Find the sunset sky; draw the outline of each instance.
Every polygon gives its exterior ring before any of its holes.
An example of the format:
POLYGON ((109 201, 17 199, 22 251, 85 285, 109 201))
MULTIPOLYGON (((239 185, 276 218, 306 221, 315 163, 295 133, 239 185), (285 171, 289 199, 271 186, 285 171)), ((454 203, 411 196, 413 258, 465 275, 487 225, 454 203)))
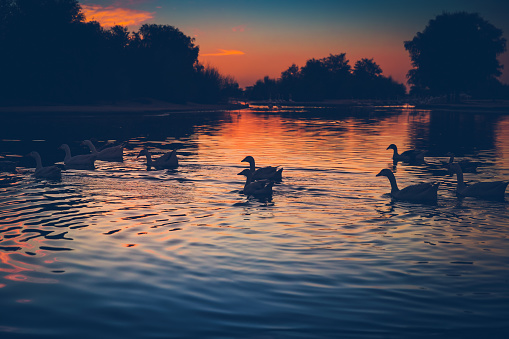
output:
MULTIPOLYGON (((386 76, 392 76, 398 81, 406 83, 406 73, 411 68, 409 56, 403 45, 403 41, 412 39, 414 35, 424 29, 429 20, 444 12, 455 12, 459 11, 478 12, 485 19, 504 31, 504 38, 509 39, 509 1, 491 0, 434 0, 420 1, 387 0, 383 1, 369 0, 344 1, 340 0, 191 0, 187 1, 159 0, 79 0, 88 20, 96 20, 106 27, 116 24, 128 26, 130 31, 135 31, 144 23, 168 24, 178 28, 187 35, 196 38, 195 42, 200 48, 200 62, 216 67, 222 74, 233 76, 242 87, 248 86, 267 75, 275 79, 293 63, 303 66, 308 59, 325 57, 331 54, 346 53, 351 65, 361 58, 373 58, 382 68, 386 76)), ((505 68, 501 80, 509 84, 509 51, 499 57, 505 68)))

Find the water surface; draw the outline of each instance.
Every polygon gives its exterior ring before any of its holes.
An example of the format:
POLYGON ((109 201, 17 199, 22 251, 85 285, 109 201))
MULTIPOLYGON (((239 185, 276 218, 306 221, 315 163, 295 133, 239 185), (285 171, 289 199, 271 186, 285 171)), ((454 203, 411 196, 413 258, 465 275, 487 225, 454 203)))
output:
POLYGON ((419 111, 407 108, 375 107, 346 109, 296 107, 270 111, 254 107, 248 110, 225 112, 164 113, 140 117, 129 115, 69 115, 5 117, 0 137, 0 156, 20 162, 18 173, 0 173, 0 337, 85 338, 138 338, 312 338, 507 337, 509 333, 509 207, 507 201, 458 200, 454 195, 455 181, 442 166, 448 151, 459 157, 482 163, 477 174, 465 174, 466 181, 509 180, 509 115, 419 111), (96 162, 96 171, 67 170, 60 182, 33 179, 33 160, 23 156, 33 150, 39 151, 45 164, 63 161, 63 152, 56 147, 67 142, 75 155, 87 152, 78 143, 91 138, 100 144, 109 140, 128 141, 124 163, 96 162), (248 165, 240 162, 247 154, 255 157, 258 165, 281 165, 285 180, 275 186, 271 201, 248 198, 239 193, 244 179, 236 174, 248 165), (441 181, 438 203, 432 206, 390 200, 388 179, 375 176, 381 168, 393 168, 400 187, 419 182, 441 181), (135 157, 144 146, 158 155, 177 147, 181 166, 176 170, 146 171, 143 160, 135 157), (391 152, 385 149, 393 142, 403 150, 415 147, 429 151, 425 164, 392 164, 391 152))

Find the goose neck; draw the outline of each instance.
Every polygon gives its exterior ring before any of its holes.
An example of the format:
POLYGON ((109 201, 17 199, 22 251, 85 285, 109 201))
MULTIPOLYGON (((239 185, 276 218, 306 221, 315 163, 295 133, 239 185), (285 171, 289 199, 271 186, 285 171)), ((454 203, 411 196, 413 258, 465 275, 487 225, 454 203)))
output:
POLYGON ((34 153, 33 156, 36 162, 36 170, 38 170, 42 168, 42 161, 40 155, 38 153, 34 153))
POLYGON ((387 176, 390 182, 391 186, 391 193, 393 194, 398 192, 399 190, 398 186, 397 185, 396 179, 393 173, 391 171, 387 176))
POLYGON ((87 146, 88 146, 90 150, 93 154, 97 154, 98 152, 96 148, 93 143, 90 140, 86 140, 85 142, 87 146))

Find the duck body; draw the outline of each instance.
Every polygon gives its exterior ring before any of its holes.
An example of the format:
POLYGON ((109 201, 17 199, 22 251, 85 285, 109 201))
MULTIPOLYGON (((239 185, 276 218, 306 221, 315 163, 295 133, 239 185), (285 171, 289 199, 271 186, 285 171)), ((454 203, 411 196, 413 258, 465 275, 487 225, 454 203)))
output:
POLYGON ((404 200, 416 202, 436 202, 439 183, 422 183, 408 186, 400 190, 397 185, 395 176, 391 170, 387 169, 383 169, 375 176, 386 176, 389 180, 391 184, 391 191, 390 195, 394 198, 400 200, 404 200))
POLYGON ((393 151, 393 157, 392 157, 394 162, 402 161, 407 162, 423 162, 426 151, 414 150, 408 150, 400 154, 398 152, 397 146, 394 144, 392 144, 387 147, 387 150, 392 149, 393 151))
POLYGON ((61 178, 61 172, 60 168, 54 165, 52 166, 42 166, 42 161, 39 153, 34 151, 33 151, 28 154, 28 155, 34 158, 36 162, 36 169, 33 175, 37 178, 47 179, 54 180, 60 180, 61 178))
POLYGON ((260 168, 256 169, 254 157, 250 156, 246 156, 241 162, 248 162, 250 165, 250 170, 252 174, 252 181, 262 180, 266 180, 281 181, 282 177, 283 168, 281 168, 270 166, 260 168))
POLYGON ((139 153, 137 157, 146 156, 147 164, 147 170, 150 170, 153 166, 156 170, 167 169, 174 169, 179 166, 178 159, 176 153, 176 149, 171 152, 166 153, 157 159, 153 160, 151 154, 147 149, 142 149, 139 153))
POLYGON ((95 161, 98 157, 94 154, 87 154, 83 155, 71 156, 71 152, 69 147, 67 144, 63 144, 58 148, 65 151, 64 165, 66 169, 76 169, 95 170, 95 161))
POLYGON ((101 151, 97 151, 97 150, 93 143, 89 140, 85 140, 81 143, 88 146, 92 154, 96 155, 97 160, 108 161, 119 162, 123 162, 123 145, 119 145, 105 148, 101 151))
POLYGON ((237 174, 246 176, 246 181, 242 193, 249 196, 268 196, 272 195, 272 188, 274 184, 274 181, 263 180, 257 181, 252 181, 252 173, 249 169, 245 169, 237 174))
POLYGON ((463 180, 463 173, 460 165, 456 163, 452 163, 449 169, 453 172, 457 174, 457 184, 456 195, 461 198, 464 197, 472 197, 491 200, 504 200, 505 196, 505 191, 508 185, 509 185, 509 181, 500 181, 484 182, 480 182, 470 185, 466 185, 463 180))

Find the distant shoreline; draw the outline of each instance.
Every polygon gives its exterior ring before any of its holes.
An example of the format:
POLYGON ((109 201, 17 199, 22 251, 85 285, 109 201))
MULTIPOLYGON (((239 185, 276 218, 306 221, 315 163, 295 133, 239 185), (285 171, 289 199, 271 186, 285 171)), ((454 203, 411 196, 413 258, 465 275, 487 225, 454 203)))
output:
MULTIPOLYGON (((212 112, 230 110, 236 110, 248 107, 248 105, 240 103, 218 104, 202 104, 192 103, 180 104, 150 99, 98 104, 70 105, 50 105, 0 106, 0 115, 13 114, 20 114, 35 115, 43 113, 96 114, 135 114, 166 113, 179 113, 203 111, 208 111, 212 112)), ((407 107, 413 109, 480 113, 488 113, 509 114, 509 100, 470 100, 458 103, 428 103, 411 99, 403 100, 328 100, 316 102, 296 102, 254 101, 249 103, 253 105, 273 107, 277 110, 280 106, 339 107, 359 107, 382 106, 407 107)))
POLYGON ((127 101, 111 103, 97 104, 69 105, 64 104, 58 105, 36 105, 0 106, 0 115, 7 114, 23 114, 58 113, 74 113, 97 114, 135 114, 152 113, 175 112, 212 111, 233 110, 245 107, 240 104, 202 104, 192 103, 180 104, 150 99, 143 99, 141 100, 127 101))

